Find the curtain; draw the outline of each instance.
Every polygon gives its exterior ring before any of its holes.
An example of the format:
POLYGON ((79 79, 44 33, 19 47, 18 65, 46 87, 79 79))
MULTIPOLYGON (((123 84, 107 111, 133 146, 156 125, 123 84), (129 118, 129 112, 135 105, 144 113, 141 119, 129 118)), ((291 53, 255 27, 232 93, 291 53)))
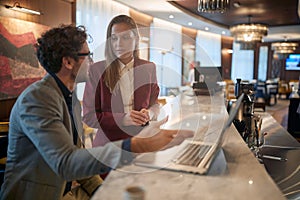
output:
POLYGON ((150 30, 150 60, 156 64, 157 68, 157 79, 161 89, 161 95, 167 95, 167 89, 172 88, 179 87, 181 84, 182 74, 181 76, 182 46, 181 26, 169 22, 154 18, 150 30))
MULTIPOLYGON (((106 35, 106 30, 108 25, 112 18, 118 15, 123 14, 129 15, 129 8, 119 3, 115 2, 111 0, 77 0, 76 3, 77 4, 76 9, 76 25, 84 25, 86 28, 88 33, 91 37, 88 39, 90 51, 94 53, 93 58, 95 62, 105 59, 104 54, 106 35)), ((80 82, 77 86, 77 95, 79 100, 82 100, 85 84, 80 82)))
POLYGON ((259 58, 258 75, 258 80, 262 81, 266 81, 267 76, 268 60, 268 46, 261 46, 259 49, 259 58))
POLYGON ((119 3, 115 2, 111 0, 77 0, 76 3, 77 4, 76 11, 76 25, 83 25, 87 28, 87 32, 91 35, 93 41, 89 45, 89 47, 94 54, 94 61, 104 60, 104 51, 106 36, 106 30, 109 23, 112 18, 118 15, 123 14, 129 15, 129 8, 119 3))
POLYGON ((201 66, 206 67, 220 67, 221 65, 221 35, 216 34, 198 30, 197 32, 196 43, 196 61, 200 61, 201 66))
POLYGON ((240 46, 239 44, 234 42, 233 45, 232 63, 231 78, 232 80, 236 80, 236 78, 240 78, 243 80, 249 80, 249 81, 253 79, 254 63, 254 51, 252 50, 240 50, 240 46))

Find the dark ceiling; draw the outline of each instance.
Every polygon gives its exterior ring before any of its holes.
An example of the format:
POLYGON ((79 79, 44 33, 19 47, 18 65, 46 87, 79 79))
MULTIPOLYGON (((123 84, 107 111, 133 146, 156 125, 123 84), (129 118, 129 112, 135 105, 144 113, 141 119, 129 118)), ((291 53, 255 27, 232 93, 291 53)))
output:
POLYGON ((299 25, 300 21, 299 17, 297 13, 298 7, 298 0, 246 0, 230 1, 230 9, 223 13, 208 13, 198 12, 197 8, 198 0, 177 0, 175 1, 168 1, 172 4, 184 12, 205 20, 209 20, 218 25, 227 27, 227 28, 233 25, 244 23, 248 23, 250 18, 250 23, 260 23, 265 24, 271 27, 290 25, 299 25), (236 7, 232 4, 239 3, 241 7, 236 7), (249 18, 249 14, 251 17, 249 18))

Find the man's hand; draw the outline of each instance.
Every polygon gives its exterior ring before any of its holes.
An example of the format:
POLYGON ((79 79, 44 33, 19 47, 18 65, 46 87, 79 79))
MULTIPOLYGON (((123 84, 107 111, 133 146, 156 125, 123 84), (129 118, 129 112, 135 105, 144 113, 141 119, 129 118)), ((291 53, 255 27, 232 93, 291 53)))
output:
POLYGON ((152 152, 160 150, 169 148, 182 143, 185 139, 193 136, 195 132, 188 130, 166 130, 160 129, 160 126, 166 122, 167 118, 164 119, 160 121, 154 122, 153 122, 147 127, 142 130, 139 134, 131 139, 131 151, 134 153, 139 153, 152 152))

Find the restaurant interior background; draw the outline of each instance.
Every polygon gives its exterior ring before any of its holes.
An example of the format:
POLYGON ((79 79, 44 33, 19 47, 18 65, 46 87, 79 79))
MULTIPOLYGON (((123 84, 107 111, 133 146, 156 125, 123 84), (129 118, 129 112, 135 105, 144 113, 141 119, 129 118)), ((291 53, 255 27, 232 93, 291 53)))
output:
MULTIPOLYGON (((278 1, 257 0, 247 1, 243 0, 237 1, 230 1, 230 7, 225 13, 197 13, 197 0, 189 1, 175 1, 157 0, 147 1, 121 0, 117 1, 99 0, 91 0, 87 1, 79 0, 54 0, 50 1, 28 0, 11 1, 7 0, 1 0, 0 13, 1 36, 15 38, 19 36, 24 39, 28 33, 32 33, 35 39, 43 30, 63 24, 68 24, 72 23, 86 26, 93 39, 90 48, 94 53, 94 61, 103 59, 103 47, 106 33, 105 31, 110 19, 114 16, 120 14, 127 14, 134 18, 140 28, 142 57, 156 63, 158 80, 162 89, 161 95, 171 94, 169 89, 181 87, 186 85, 189 65, 193 61, 200 61, 203 67, 221 67, 222 80, 231 81, 230 84, 234 84, 237 78, 251 82, 255 80, 263 82, 274 81, 278 84, 283 83, 285 88, 282 93, 288 96, 291 91, 290 80, 298 83, 300 71, 292 70, 286 70, 286 54, 275 54, 271 43, 278 42, 296 42, 298 45, 292 54, 300 54, 300 25, 298 0, 290 0, 286 2, 278 1), (230 26, 249 22, 253 23, 270 24, 268 34, 262 41, 257 43, 249 49, 243 51, 230 32, 230 26), (18 6, 40 11, 41 15, 31 14, 15 11, 7 7, 18 6)), ((16 67, 18 63, 12 55, 9 59, 2 53, 1 57, 0 74, 0 96, 1 104, 0 121, 7 121, 12 106, 19 93, 29 84, 43 76, 43 71, 36 72, 37 68, 27 64, 25 59, 22 63, 23 69, 8 69, 10 65, 16 67), (34 74, 29 70, 35 70, 34 74)), ((280 84, 276 91, 280 93, 280 84)), ((35 43, 30 41, 31 46, 35 43)), ((17 43, 16 47, 20 48, 17 43)))
MULTIPOLYGON (((4 171, 6 151, 3 147, 7 144, 7 140, 10 111, 18 96, 29 84, 41 78, 46 73, 38 63, 34 53, 34 43, 42 32, 58 25, 72 23, 86 26, 88 32, 92 37, 92 41, 89 46, 94 55, 94 61, 98 61, 104 58, 104 44, 106 36, 106 28, 111 18, 119 14, 126 14, 131 16, 138 24, 141 36, 140 46, 142 58, 148 59, 157 65, 157 76, 161 91, 161 97, 176 94, 179 88, 191 88, 187 80, 189 66, 194 61, 201 61, 201 67, 214 67, 218 68, 225 84, 225 99, 229 100, 235 98, 234 90, 237 78, 241 78, 246 83, 253 83, 257 86, 256 90, 257 94, 263 94, 262 102, 257 101, 257 106, 275 108, 276 98, 281 98, 286 102, 290 103, 289 111, 289 133, 300 139, 300 130, 299 125, 300 115, 295 111, 298 107, 300 98, 289 98, 293 93, 298 91, 300 75, 300 70, 288 70, 286 61, 289 54, 275 53, 273 44, 279 42, 292 42, 297 44, 292 54, 300 56, 300 0, 230 0, 230 7, 225 13, 199 13, 196 8, 198 0, 177 0, 173 1, 163 0, 57 0, 46 1, 38 0, 0 0, 0 126, 0 176, 3 176, 4 171), (263 36, 261 41, 247 45, 235 42, 236 38, 231 34, 230 27, 237 25, 251 23, 267 24, 268 34, 263 36), (30 14, 13 10, 22 7, 41 12, 41 14, 30 14)), ((277 132, 281 131, 275 121, 271 119, 272 124, 271 128, 276 127, 277 132)), ((81 96, 85 84, 79 84, 79 96, 81 96)), ((238 167, 243 167, 246 162, 241 160, 238 167)), ((224 183, 228 186, 228 179, 223 179, 224 183)), ((242 178, 244 175, 233 172, 242 178)), ((284 139, 280 139, 279 143, 284 143, 284 139)), ((206 179, 203 185, 207 185, 206 179)), ((111 187, 113 190, 120 189, 111 187)))
MULTIPOLYGON (((40 33, 49 28, 64 24, 74 23, 78 25, 85 25, 93 40, 89 47, 94 53, 94 61, 103 59, 103 47, 105 39, 107 25, 112 17, 119 14, 127 14, 133 17, 140 29, 141 39, 140 48, 144 50, 141 54, 143 58, 148 59, 157 64, 157 77, 162 90, 160 95, 169 95, 168 89, 178 88, 187 84, 187 80, 189 65, 194 61, 200 61, 203 67, 209 66, 220 67, 223 80, 229 80, 231 85, 235 83, 237 78, 247 81, 274 82, 283 86, 278 88, 277 92, 289 95, 293 86, 296 86, 299 79, 300 71, 286 70, 286 54, 275 54, 272 44, 276 42, 296 42, 298 45, 292 54, 300 54, 300 26, 298 0, 291 0, 284 2, 278 0, 270 2, 266 0, 238 1, 230 1, 230 8, 225 13, 201 13, 197 11, 197 0, 173 1, 160 0, 138 1, 130 0, 126 1, 98 0, 56 0, 50 1, 28 0, 13 1, 1 0, 0 6, 1 28, 1 34, 5 37, 5 32, 11 38, 26 38, 25 35, 32 33, 34 40, 40 33), (262 38, 262 42, 256 42, 250 49, 241 50, 242 46, 236 42, 230 31, 230 27, 241 24, 246 24, 250 22, 256 24, 267 24, 268 34, 262 38), (31 14, 16 11, 8 8, 14 6, 27 8, 41 12, 41 15, 31 14)), ((13 102, 8 99, 14 99, 28 84, 42 77, 43 72, 34 65, 26 65, 26 59, 16 59, 16 56, 10 53, 12 47, 2 45, 1 70, 0 83, 0 99, 6 103, 0 118, 4 120, 8 117, 9 110, 13 102), (19 61, 23 64, 20 69, 19 61)), ((30 55, 18 53, 18 56, 34 57, 32 53, 30 55)), ((29 41, 31 50, 34 53, 32 48, 34 41, 29 41)), ((22 52, 21 44, 15 45, 22 52)))
MULTIPOLYGON (((277 78, 286 82, 299 79, 299 71, 289 71, 285 69, 285 59, 273 54, 272 42, 294 41, 299 43, 300 33, 299 17, 297 13, 298 0, 290 0, 286 2, 276 1, 271 3, 267 1, 230 1, 230 9, 224 13, 206 13, 202 16, 196 14, 195 8, 188 8, 198 3, 196 0, 182 1, 169 1, 161 0, 137 2, 133 0, 127 1, 121 1, 122 5, 114 1, 93 0, 89 1, 57 0, 48 2, 35 0, 23 0, 16 2, 23 7, 40 11, 43 15, 35 15, 14 11, 5 7, 14 5, 16 1, 1 0, 0 16, 18 19, 51 27, 61 24, 75 23, 85 25, 93 38, 92 51, 103 44, 105 37, 105 31, 109 20, 115 15, 122 13, 131 15, 136 21, 141 29, 142 47, 151 49, 144 56, 159 65, 168 65, 177 73, 184 76, 181 80, 175 80, 169 83, 160 83, 169 87, 177 87, 185 84, 189 64, 194 60, 200 60, 202 66, 215 66, 222 67, 222 79, 232 79, 241 78, 245 80, 265 80, 277 78), (270 24, 268 36, 264 37, 262 42, 258 42, 252 50, 240 50, 230 33, 229 27, 235 24, 248 23, 253 23, 270 24), (156 55, 149 45, 161 43, 165 36, 154 38, 150 34, 153 23, 180 35, 168 36, 166 44, 161 44, 160 48, 179 52, 176 56, 166 54, 162 51, 156 55), (206 63, 204 54, 211 60, 206 63), (179 63, 177 57, 181 57, 179 63), (123 4, 128 4, 129 8, 123 4)), ((96 52, 95 61, 103 58, 100 52, 96 52)), ((157 70, 158 80, 163 79, 164 73, 160 79, 161 70, 157 70)), ((300 53, 299 44, 294 53, 300 53)))

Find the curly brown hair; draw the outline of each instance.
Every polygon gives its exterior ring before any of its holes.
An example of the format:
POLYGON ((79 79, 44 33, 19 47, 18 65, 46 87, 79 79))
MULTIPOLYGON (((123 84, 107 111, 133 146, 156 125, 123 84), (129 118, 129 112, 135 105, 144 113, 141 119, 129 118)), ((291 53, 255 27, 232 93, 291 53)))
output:
POLYGON ((59 27, 53 28, 44 33, 43 33, 41 37, 37 39, 37 45, 36 43, 37 52, 37 56, 40 63, 48 72, 52 73, 56 73, 60 71, 62 64, 62 57, 71 57, 77 62, 79 58, 77 54, 78 54, 87 38, 86 29, 82 26, 77 27, 73 25, 62 25, 59 27))

